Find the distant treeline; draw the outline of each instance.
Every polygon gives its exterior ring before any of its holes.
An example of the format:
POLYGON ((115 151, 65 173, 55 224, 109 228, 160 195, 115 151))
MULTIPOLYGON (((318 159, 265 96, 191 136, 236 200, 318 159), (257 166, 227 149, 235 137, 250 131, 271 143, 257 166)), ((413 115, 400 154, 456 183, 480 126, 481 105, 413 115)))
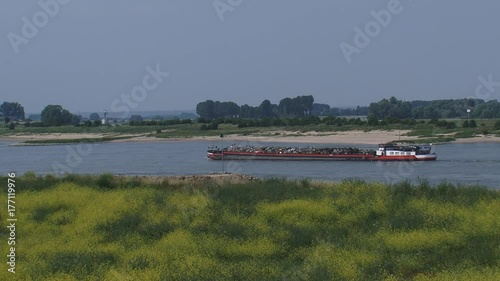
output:
POLYGON ((392 97, 389 99, 384 99, 378 102, 370 104, 367 111, 378 119, 393 118, 404 119, 408 118, 421 119, 456 118, 463 118, 467 117, 467 110, 470 109, 470 117, 483 119, 494 118, 500 118, 500 103, 495 100, 486 102, 480 99, 454 99, 427 101, 402 101, 392 97))
POLYGON ((199 116, 209 120, 219 118, 234 117, 255 119, 293 117, 324 116, 368 116, 374 119, 380 120, 393 119, 428 119, 451 118, 463 118, 467 117, 467 110, 470 109, 470 117, 483 119, 494 118, 500 118, 500 103, 495 100, 486 102, 480 99, 456 99, 425 101, 403 101, 393 97, 389 99, 383 99, 378 102, 374 102, 367 106, 358 106, 354 108, 348 108, 332 107, 328 104, 314 103, 314 97, 310 95, 308 96, 298 96, 294 98, 284 98, 277 104, 272 104, 269 100, 265 100, 257 107, 250 106, 246 104, 241 106, 232 101, 224 102, 208 100, 203 102, 198 103, 196 110, 199 116))
POLYGON ((306 96, 298 96, 294 98, 285 98, 281 100, 279 104, 272 104, 269 100, 265 100, 257 107, 249 106, 247 104, 240 106, 234 102, 224 102, 208 100, 197 104, 196 110, 198 115, 203 118, 209 119, 229 117, 252 118, 261 118, 280 117, 295 116, 297 117, 310 116, 313 109, 314 98, 310 95, 306 96))
MULTIPOLYGON (((322 124, 339 126, 350 125, 365 125, 368 123, 358 118, 347 118, 331 116, 325 118, 321 118, 316 116, 309 116, 305 117, 287 117, 281 118, 275 117, 271 117, 256 119, 232 118, 218 118, 210 120, 201 117, 198 119, 198 123, 207 124, 201 130, 213 130, 217 129, 219 124, 231 124, 236 125, 240 128, 251 127, 269 127, 274 126, 278 127, 291 126, 296 126, 317 125, 322 124)), ((398 123, 403 121, 397 120, 398 123)))

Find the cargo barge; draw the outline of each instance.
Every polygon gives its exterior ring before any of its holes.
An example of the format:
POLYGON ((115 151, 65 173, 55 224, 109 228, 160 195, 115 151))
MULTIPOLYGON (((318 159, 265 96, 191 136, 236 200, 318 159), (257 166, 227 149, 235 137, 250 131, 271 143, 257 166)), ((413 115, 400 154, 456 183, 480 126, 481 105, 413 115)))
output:
POLYGON ((234 145, 221 149, 215 146, 211 146, 207 151, 207 158, 214 160, 347 160, 370 161, 429 161, 436 160, 437 156, 432 150, 432 144, 428 145, 405 145, 393 143, 380 144, 377 150, 346 147, 340 148, 331 148, 271 147, 238 146, 234 145))

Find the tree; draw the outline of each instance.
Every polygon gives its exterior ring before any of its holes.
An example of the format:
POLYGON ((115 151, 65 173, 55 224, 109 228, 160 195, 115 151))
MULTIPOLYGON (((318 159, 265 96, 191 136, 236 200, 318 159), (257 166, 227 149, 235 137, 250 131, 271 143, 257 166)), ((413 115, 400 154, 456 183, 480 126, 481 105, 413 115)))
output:
POLYGON ((73 120, 73 116, 70 112, 59 105, 47 105, 43 110, 41 113, 41 120, 44 126, 58 126, 67 125, 71 124, 72 118, 73 120))
POLYGON ((313 108, 314 101, 314 97, 311 95, 307 95, 309 96, 302 96, 299 98, 303 109, 304 110, 302 111, 306 113, 304 114, 309 116, 313 108))
POLYGON ((131 115, 130 120, 130 122, 139 123, 143 121, 143 117, 140 115, 131 115))
POLYGON ((12 123, 9 123, 8 127, 10 130, 14 130, 15 128, 15 123, 11 122, 12 123))
POLYGON ((78 115, 72 115, 71 125, 76 126, 74 127, 79 127, 80 125, 80 121, 81 123, 82 116, 78 115))
POLYGON ((89 119, 92 121, 99 120, 101 119, 98 113, 92 113, 91 115, 90 113, 89 119))
POLYGON ((429 106, 424 108, 424 113, 423 118, 428 119, 437 119, 441 117, 439 111, 432 107, 433 106, 429 106))
POLYGON ((196 110, 197 114, 204 118, 209 119, 215 118, 214 117, 214 105, 215 105, 214 101, 210 100, 206 100, 208 101, 198 103, 196 110))
POLYGON ((330 110, 330 105, 326 104, 314 103, 311 111, 311 115, 318 116, 324 115, 328 115, 330 110))
POLYGON ((371 126, 375 126, 379 125, 379 122, 377 116, 374 114, 369 114, 367 120, 367 124, 371 126))
POLYGON ((1 115, 5 117, 9 117, 15 119, 24 120, 25 118, 25 114, 23 106, 16 102, 5 102, 0 105, 0 115, 1 115))
POLYGON ((207 101, 198 103, 196 110, 198 115, 203 118, 210 119, 218 118, 233 117, 239 115, 241 110, 240 106, 233 102, 224 102, 208 100, 207 101))
POLYGON ((389 100, 383 99, 376 103, 371 103, 369 107, 369 113, 373 114, 379 119, 389 119, 394 118, 401 119, 412 118, 412 104, 409 102, 404 102, 392 96, 389 100))
POLYGON ((303 97, 298 96, 292 99, 291 98, 290 111, 291 115, 295 116, 296 117, 301 117, 305 115, 305 111, 306 111, 302 98, 303 97))
POLYGON ((263 118, 272 117, 273 115, 272 109, 272 105, 270 101, 266 99, 261 103, 259 107, 261 116, 263 118))
POLYGON ((283 116, 287 116, 291 114, 292 99, 290 98, 285 98, 281 100, 278 107, 279 107, 279 110, 282 115, 283 116))
POLYGON ((240 118, 254 118, 254 107, 249 106, 248 104, 245 104, 240 107, 240 111, 239 114, 240 118))

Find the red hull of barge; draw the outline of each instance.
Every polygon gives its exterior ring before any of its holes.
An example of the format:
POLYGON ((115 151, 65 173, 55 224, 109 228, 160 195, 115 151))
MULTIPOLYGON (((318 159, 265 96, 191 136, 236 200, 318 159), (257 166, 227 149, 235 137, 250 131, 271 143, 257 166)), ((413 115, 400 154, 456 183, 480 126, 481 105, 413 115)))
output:
MULTIPOLYGON (((298 153, 294 154, 286 153, 265 153, 243 152, 234 152, 224 151, 224 160, 349 160, 372 161, 430 161, 438 159, 435 154, 417 155, 386 156, 386 155, 379 156, 367 154, 302 154, 298 153)), ((222 160, 222 156, 220 152, 209 152, 207 156, 209 159, 216 160, 222 160)))

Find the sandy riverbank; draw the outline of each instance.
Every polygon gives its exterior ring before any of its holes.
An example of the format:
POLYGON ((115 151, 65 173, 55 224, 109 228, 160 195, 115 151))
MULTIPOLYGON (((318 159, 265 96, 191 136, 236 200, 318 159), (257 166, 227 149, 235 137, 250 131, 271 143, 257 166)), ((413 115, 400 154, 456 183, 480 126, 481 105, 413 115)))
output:
MULTIPOLYGON (((227 135, 223 138, 225 142, 248 142, 256 145, 260 142, 284 142, 307 143, 340 144, 361 144, 374 145, 396 140, 406 141, 410 141, 418 139, 417 137, 403 136, 410 131, 387 131, 376 130, 372 131, 346 131, 329 133, 319 132, 308 132, 304 133, 289 131, 280 131, 266 132, 266 135, 253 135, 249 136, 237 135, 227 135)), ((56 133, 58 134, 42 134, 22 135, 0 136, 0 140, 5 141, 23 142, 33 140, 53 140, 90 139, 102 138, 107 135, 101 134, 56 133)), ((221 137, 217 136, 195 137, 189 138, 159 138, 141 135, 119 135, 131 138, 115 140, 111 142, 153 142, 176 141, 210 141, 219 142, 221 137)), ((500 143, 500 137, 490 136, 478 136, 473 138, 457 139, 455 143, 483 143, 487 142, 494 143, 500 143)))
POLYGON ((464 138, 458 139, 453 143, 500 143, 500 137, 493 136, 489 135, 482 135, 471 138, 464 138))
MULTIPOLYGON (((224 135, 224 141, 229 142, 251 142, 255 143, 262 142, 285 142, 308 143, 329 143, 370 144, 378 144, 400 139, 403 140, 412 140, 417 138, 415 137, 401 136, 409 131, 370 131, 366 132, 362 131, 350 131, 329 133, 309 132, 304 133, 289 131, 274 131, 268 132, 264 135, 253 135, 249 136, 237 135, 224 135)), ((23 135, 1 136, 0 140, 20 142, 35 140, 53 140, 90 139, 103 138, 104 134, 91 134, 60 133, 56 134, 41 134, 23 135)), ((174 141, 209 141, 220 142, 220 136, 207 136, 187 138, 159 138, 141 135, 128 135, 130 138, 115 140, 111 142, 151 142, 174 141)))
POLYGON ((0 140, 9 141, 18 141, 41 140, 55 140, 59 139, 63 140, 70 139, 96 138, 103 137, 103 134, 78 133, 50 133, 48 134, 42 134, 16 135, 0 136, 0 140))

